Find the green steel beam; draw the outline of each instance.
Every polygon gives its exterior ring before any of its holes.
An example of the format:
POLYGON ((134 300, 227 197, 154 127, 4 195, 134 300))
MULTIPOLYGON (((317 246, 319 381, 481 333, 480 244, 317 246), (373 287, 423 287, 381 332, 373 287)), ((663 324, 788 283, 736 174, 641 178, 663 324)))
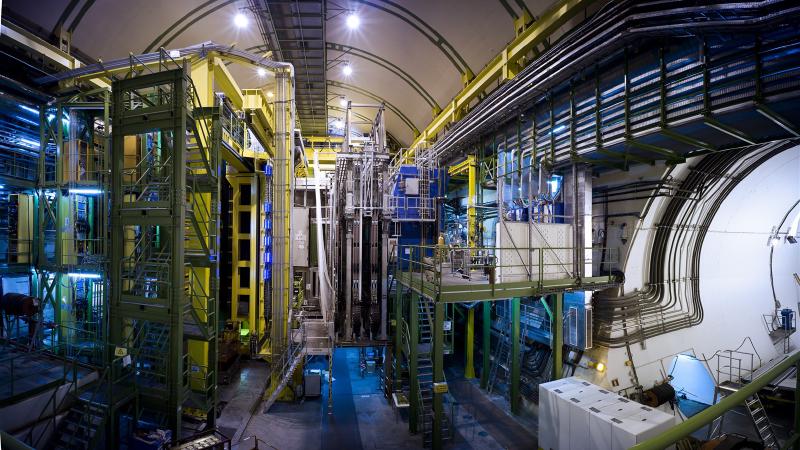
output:
POLYGON ((553 360, 552 369, 552 379, 555 380, 562 378, 563 358, 562 359, 563 343, 563 292, 558 292, 552 296, 554 304, 553 307, 553 319, 551 323, 552 349, 553 360))
POLYGON ((393 354, 394 367, 393 374, 393 390, 396 390, 400 383, 400 372, 401 362, 400 358, 402 351, 402 337, 401 333, 405 333, 402 327, 402 308, 401 304, 402 298, 402 288, 398 283, 396 286, 394 308, 394 336, 395 340, 394 344, 395 348, 393 354))
POLYGON ((510 396, 511 412, 514 414, 519 414, 521 405, 520 400, 520 371, 521 367, 520 342, 520 298, 518 297, 511 300, 512 324, 512 330, 511 363, 510 396))
POLYGON ((445 304, 439 302, 435 302, 434 311, 434 318, 432 342, 433 381, 434 385, 433 390, 433 423, 432 427, 433 435, 432 446, 434 450, 440 450, 443 446, 442 422, 444 417, 443 404, 443 400, 444 392, 437 388, 437 384, 444 383, 443 356, 443 346, 444 342, 443 325, 445 317, 445 304))
POLYGON ((481 388, 486 389, 488 385, 490 358, 491 322, 491 302, 483 302, 482 307, 483 311, 482 330, 482 356, 481 379, 480 384, 481 388))
POLYGON ((552 312, 546 300, 542 297, 539 299, 547 314, 549 318, 552 322, 553 316, 552 312))
POLYGON ((533 297, 568 290, 597 290, 614 286, 618 284, 612 276, 605 276, 577 278, 568 278, 553 280, 542 280, 511 282, 488 284, 439 284, 422 280, 418 273, 400 272, 396 281, 425 296, 435 298, 437 302, 454 303, 503 300, 516 297, 533 297))
POLYGON ((650 165, 654 165, 656 159, 642 157, 625 153, 614 152, 603 148, 599 148, 595 151, 599 154, 624 161, 626 164, 628 160, 650 165))
POLYGON ((662 126, 660 130, 662 134, 676 141, 699 148, 704 150, 713 152, 717 150, 717 148, 710 144, 701 140, 697 139, 675 131, 671 129, 666 126, 662 126))
POLYGON ((770 120, 782 128, 796 137, 800 137, 800 130, 790 121, 762 103, 755 103, 756 112, 757 112, 770 120))
POLYGON ((709 115, 706 115, 703 120, 705 124, 714 129, 737 139, 750 145, 754 145, 758 142, 743 132, 735 128, 725 124, 714 118, 709 115))
POLYGON ((418 374, 418 364, 419 336, 418 319, 419 295, 416 291, 412 290, 409 305, 409 330, 410 353, 408 361, 410 394, 409 403, 410 407, 409 416, 409 427, 411 432, 415 433, 419 431, 419 427, 418 420, 420 412, 418 409, 420 396, 417 380, 418 374))
MULTIPOLYGON (((753 380, 732 394, 725 397, 717 403, 707 408, 665 432, 646 441, 633 446, 630 450, 658 450, 666 448, 689 436, 695 431, 711 423, 716 419, 732 409, 744 404, 748 398, 756 394, 770 382, 784 373, 794 365, 800 369, 800 351, 787 356, 784 360, 762 375, 753 380)), ((795 417, 794 421, 795 427, 792 438, 796 442, 796 437, 800 431, 800 404, 795 400, 795 417)), ((800 377, 796 386, 800 389, 800 377)))
POLYGON ((638 141, 630 138, 625 141, 627 145, 643 150, 662 155, 667 157, 667 159, 671 161, 678 160, 683 160, 683 158, 674 151, 666 148, 650 144, 643 143, 638 141))

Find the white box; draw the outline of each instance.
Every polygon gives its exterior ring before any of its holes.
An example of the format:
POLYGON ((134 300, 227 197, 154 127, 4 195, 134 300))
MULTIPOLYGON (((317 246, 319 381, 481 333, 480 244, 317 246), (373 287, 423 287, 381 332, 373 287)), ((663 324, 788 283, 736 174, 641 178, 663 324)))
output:
POLYGON ((589 432, 590 426, 590 419, 593 412, 590 408, 598 409, 617 403, 619 396, 612 392, 593 386, 590 391, 579 397, 574 397, 570 399, 574 403, 570 411, 570 430, 569 432, 571 449, 586 449, 590 447, 591 436, 589 432))
POLYGON ((590 408, 591 414, 589 421, 589 430, 590 442, 589 449, 598 450, 608 450, 612 449, 614 424, 629 416, 639 414, 643 405, 623 398, 618 396, 616 400, 598 408, 590 408))
MULTIPOLYGON (((585 387, 584 382, 574 377, 571 377, 540 384, 539 392, 538 426, 539 434, 538 439, 539 443, 539 447, 545 450, 554 450, 559 449, 558 436, 561 425, 559 420, 557 396, 562 393, 570 391, 574 389, 578 386, 585 387)), ((566 421, 568 428, 568 417, 566 421)))
POLYGON ((654 437, 666 431, 675 424, 675 417, 655 409, 644 407, 648 410, 626 418, 619 419, 619 423, 614 422, 614 427, 612 433, 612 449, 627 449, 650 438, 654 437))
MULTIPOLYGON (((597 387, 587 382, 582 382, 574 384, 562 386, 553 390, 556 400, 558 419, 558 434, 557 449, 562 450, 570 450, 570 436, 571 426, 570 422, 571 414, 571 410, 576 407, 573 399, 580 398, 596 390, 597 387)), ((575 450, 585 450, 579 448, 575 450)))

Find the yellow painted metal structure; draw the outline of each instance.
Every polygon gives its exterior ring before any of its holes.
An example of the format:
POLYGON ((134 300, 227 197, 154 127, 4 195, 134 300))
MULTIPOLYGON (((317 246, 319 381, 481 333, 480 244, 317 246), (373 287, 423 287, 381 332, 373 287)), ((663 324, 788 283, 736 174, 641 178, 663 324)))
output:
MULTIPOLYGON (((468 192, 467 201, 467 247, 473 248, 477 246, 477 220, 476 207, 477 185, 477 165, 475 155, 468 155, 466 159, 458 164, 451 166, 448 170, 449 176, 454 176, 463 175, 466 171, 467 177, 468 192)), ((467 313, 466 329, 465 354, 466 358, 465 365, 465 378, 475 378, 474 361, 474 329, 475 319, 474 308, 468 308, 467 313)))
POLYGON ((417 148, 433 140, 448 124, 459 121, 464 115, 470 106, 496 82, 511 79, 526 65, 528 55, 535 47, 543 42, 569 20, 575 17, 597 0, 560 0, 541 16, 530 26, 517 35, 515 39, 482 69, 451 102, 447 104, 431 123, 416 138, 404 156, 407 160, 413 155, 417 148))
MULTIPOLYGON (((264 222, 264 212, 260 206, 264 197, 266 178, 263 173, 251 173, 249 174, 231 174, 227 178, 233 190, 232 203, 232 269, 231 320, 241 324, 239 338, 242 345, 247 346, 252 336, 259 340, 265 335, 266 325, 264 319, 264 293, 265 281, 263 276, 265 265, 264 259, 258 256, 264 253, 265 231, 259 224, 264 222)), ((258 353, 267 352, 259 344, 258 353)))

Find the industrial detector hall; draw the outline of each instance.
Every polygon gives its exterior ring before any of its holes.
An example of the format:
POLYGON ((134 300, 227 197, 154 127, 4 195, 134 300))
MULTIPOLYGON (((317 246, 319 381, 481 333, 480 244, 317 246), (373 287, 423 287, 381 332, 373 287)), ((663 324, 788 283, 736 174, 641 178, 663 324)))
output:
POLYGON ((379 450, 418 449, 623 450, 800 450, 800 3, 790 0, 0 0, 0 447, 4 450, 379 450))

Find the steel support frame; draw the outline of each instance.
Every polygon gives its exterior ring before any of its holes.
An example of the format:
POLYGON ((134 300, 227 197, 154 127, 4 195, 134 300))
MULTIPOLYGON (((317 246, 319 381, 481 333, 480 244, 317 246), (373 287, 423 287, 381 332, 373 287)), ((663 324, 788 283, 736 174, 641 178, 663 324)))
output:
POLYGON ((433 383, 433 411, 434 415, 433 419, 432 434, 433 439, 432 446, 434 450, 440 450, 443 446, 443 435, 442 424, 444 419, 443 400, 446 389, 440 388, 445 382, 443 363, 444 343, 444 339, 443 326, 445 318, 445 304, 437 301, 434 304, 434 319, 432 341, 433 383))
MULTIPOLYGON (((110 150, 110 136, 109 132, 111 92, 105 87, 68 97, 59 98, 54 105, 55 115, 50 119, 47 106, 40 109, 40 141, 36 192, 36 214, 32 226, 36 228, 31 249, 31 261, 36 272, 36 295, 53 308, 53 319, 56 325, 54 336, 50 343, 51 349, 59 353, 65 353, 62 344, 68 344, 70 332, 62 327, 63 315, 72 308, 63 310, 64 296, 72 296, 72 289, 61 290, 71 286, 72 280, 65 275, 70 272, 83 272, 100 273, 103 281, 102 297, 103 313, 105 319, 108 294, 107 266, 106 255, 96 255, 103 257, 99 262, 81 265, 75 258, 74 224, 69 223, 75 219, 69 216, 71 196, 68 189, 88 183, 102 192, 91 201, 101 208, 99 226, 94 230, 94 235, 104 239, 107 234, 107 223, 104 216, 107 211, 109 180, 105 174, 109 170, 110 150), (102 117, 106 130, 102 142, 104 150, 102 167, 98 167, 100 175, 97 180, 84 183, 64 174, 65 159, 69 155, 67 141, 70 136, 65 136, 62 115, 72 107, 77 109, 102 111, 96 116, 102 117), (51 141, 56 150, 53 160, 54 179, 48 181, 47 148, 51 141), (46 252, 46 232, 51 226, 55 235, 53 260, 48 258, 46 252)), ((100 353, 104 358, 105 346, 100 342, 95 342, 100 348, 100 353)), ((36 339, 42 340, 42 330, 38 331, 36 339)))
POLYGON ((190 407, 204 414, 208 425, 213 427, 216 413, 218 292, 219 194, 219 148, 221 129, 219 109, 201 107, 186 65, 178 69, 161 71, 114 82, 113 89, 115 112, 113 134, 112 181, 111 299, 109 313, 109 342, 133 355, 133 365, 144 348, 143 330, 155 326, 166 327, 164 364, 157 369, 165 383, 141 385, 142 405, 165 414, 174 436, 180 436, 183 408, 190 407), (136 137, 151 133, 159 138, 158 149, 141 156, 136 137), (187 165, 191 139, 203 161, 202 168, 187 165), (133 105, 141 92, 154 92, 155 105, 133 105), (147 278, 148 268, 142 264, 158 263, 158 278, 147 278), (162 183, 162 191, 148 190, 152 185, 162 183), (157 237, 151 240, 145 232, 154 229, 157 237), (126 155, 126 138, 134 137, 127 142, 130 155, 126 155), (127 156, 138 162, 125 161, 127 156))
POLYGON ((553 302, 552 311, 551 331, 552 341, 551 347, 552 349, 552 380, 557 380, 562 378, 563 364, 563 359, 562 355, 563 349, 563 292, 559 292, 551 296, 553 302))

